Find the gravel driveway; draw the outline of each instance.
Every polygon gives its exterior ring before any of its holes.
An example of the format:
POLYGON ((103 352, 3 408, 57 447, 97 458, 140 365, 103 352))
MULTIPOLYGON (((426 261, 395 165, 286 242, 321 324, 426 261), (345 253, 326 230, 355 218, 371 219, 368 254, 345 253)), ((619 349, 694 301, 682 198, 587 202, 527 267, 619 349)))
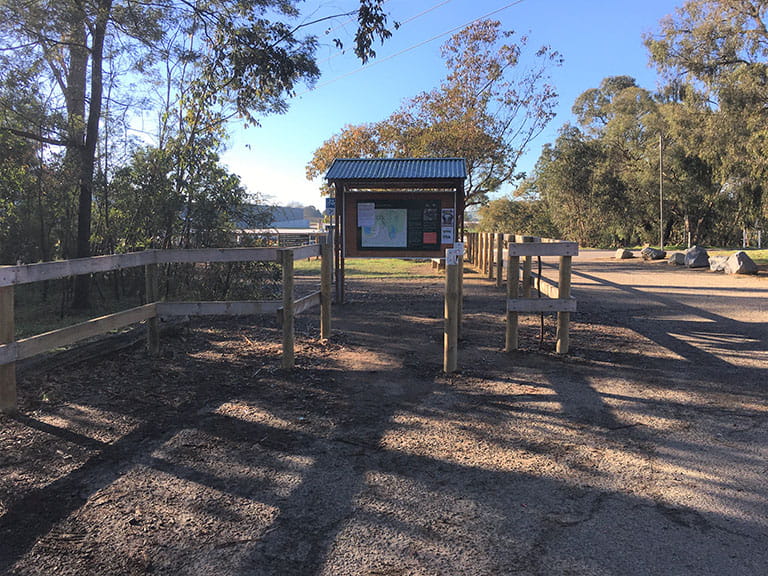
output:
POLYGON ((465 315, 458 374, 442 375, 442 281, 425 264, 423 274, 408 280, 350 280, 347 305, 335 308, 332 342, 318 343, 316 318, 300 320, 296 371, 279 371, 279 332, 266 319, 194 323, 190 330, 163 340, 163 358, 151 361, 136 347, 71 366, 29 369, 20 376, 21 412, 17 417, 0 416, 0 574, 321 575, 765 575, 768 564, 768 306, 768 277, 734 277, 637 261, 614 261, 608 253, 585 251, 574 262, 573 292, 580 310, 573 315, 570 355, 554 355, 554 319, 546 316, 541 346, 539 317, 522 320, 520 352, 504 354, 503 293, 467 269, 465 315))

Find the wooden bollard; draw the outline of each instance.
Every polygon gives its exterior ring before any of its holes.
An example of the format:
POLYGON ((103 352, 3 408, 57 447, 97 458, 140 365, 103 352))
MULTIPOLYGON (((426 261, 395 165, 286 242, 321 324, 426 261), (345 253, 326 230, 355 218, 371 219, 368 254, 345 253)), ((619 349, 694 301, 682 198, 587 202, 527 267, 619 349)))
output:
MULTIPOLYGON (((14 295, 14 286, 2 286, 0 290, 0 344, 9 344, 15 342, 14 295)), ((15 362, 0 365, 0 412, 7 413, 14 413, 17 409, 17 395, 15 362)))
MULTIPOLYGON (((567 354, 569 350, 569 336, 570 312, 558 312, 557 317, 556 346, 556 352, 562 354, 567 354)), ((559 292, 558 297, 561 299, 568 299, 571 295, 571 280, 572 260, 572 256, 561 256, 559 270, 559 292)))
POLYGON ((456 251, 449 248, 446 252, 446 277, 444 319, 444 347, 443 372, 452 373, 457 371, 458 361, 458 317, 459 279, 458 262, 460 257, 456 251))
POLYGON ((279 251, 282 268, 283 300, 282 351, 282 356, 281 365, 283 369, 289 370, 294 368, 295 364, 294 337, 294 312, 295 308, 294 301, 294 257, 292 249, 284 249, 279 251))
MULTIPOLYGON (((506 276, 507 284, 507 301, 519 298, 519 278, 520 256, 507 256, 507 272, 506 276)), ((507 304, 506 324, 505 352, 511 352, 517 349, 519 344, 519 317, 518 312, 509 311, 507 304)))

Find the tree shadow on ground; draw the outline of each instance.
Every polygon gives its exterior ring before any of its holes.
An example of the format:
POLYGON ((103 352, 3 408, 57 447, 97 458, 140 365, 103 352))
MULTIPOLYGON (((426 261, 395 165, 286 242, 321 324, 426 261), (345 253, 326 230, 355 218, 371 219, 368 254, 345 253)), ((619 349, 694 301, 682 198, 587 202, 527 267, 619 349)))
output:
MULTIPOLYGON (((33 430, 61 450, 82 449, 81 463, 51 482, 10 497, 0 521, 0 571, 28 574, 64 573, 263 574, 725 574, 759 574, 768 561, 768 508, 759 473, 765 459, 749 445, 766 439, 766 413, 755 405, 749 420, 716 443, 712 436, 733 421, 725 400, 713 394, 721 383, 719 370, 731 367, 716 356, 678 343, 666 328, 632 329, 693 365, 706 364, 696 379, 673 379, 677 371, 663 360, 647 362, 628 348, 611 367, 599 360, 611 350, 591 350, 589 341, 576 344, 586 357, 561 358, 539 353, 503 354, 498 320, 489 324, 489 312, 504 304, 497 289, 470 280, 460 375, 440 373, 441 305, 439 283, 418 292, 395 283, 351 286, 352 304, 336 312, 334 344, 317 345, 291 374, 281 372, 276 348, 242 350, 241 341, 248 328, 219 325, 166 345, 174 355, 139 365, 138 354, 127 352, 106 368, 90 367, 94 379, 79 386, 103 382, 113 369, 131 373, 133 401, 116 401, 111 392, 83 394, 76 401, 111 413, 115 439, 106 442, 78 430, 91 429, 64 417, 54 426, 38 411, 2 421, 33 430), (676 382, 677 402, 663 395, 667 380, 676 382), (690 417, 702 410, 705 422, 692 431, 690 417), (134 405, 140 396, 156 390, 151 402, 134 405)), ((761 366, 741 371, 743 379, 765 378, 761 366)), ((582 336, 604 332, 610 323, 592 323, 582 336)), ((720 326, 726 334, 741 327, 720 326)))

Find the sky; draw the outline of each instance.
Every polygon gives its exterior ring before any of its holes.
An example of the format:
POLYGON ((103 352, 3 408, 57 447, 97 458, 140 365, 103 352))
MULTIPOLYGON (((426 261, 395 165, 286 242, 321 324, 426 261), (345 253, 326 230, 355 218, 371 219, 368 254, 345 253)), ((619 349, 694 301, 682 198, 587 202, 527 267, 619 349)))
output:
MULTIPOLYGON (((258 126, 234 130, 229 146, 222 159, 232 172, 237 173, 250 193, 259 194, 264 202, 278 206, 296 203, 324 209, 326 203, 319 191, 320 182, 306 180, 305 169, 315 150, 347 125, 382 121, 401 106, 404 101, 438 86, 447 72, 439 51, 450 36, 471 22, 484 17, 500 20, 504 29, 529 36, 529 52, 545 44, 563 55, 563 66, 551 69, 551 81, 560 96, 555 118, 533 144, 517 168, 530 173, 544 145, 555 140, 560 127, 573 119, 570 110, 575 100, 583 91, 597 87, 606 76, 632 75, 640 86, 653 91, 657 86, 657 73, 650 66, 642 35, 658 31, 660 20, 682 4, 681 0, 389 0, 384 4, 391 20, 402 24, 384 44, 375 46, 377 57, 364 67, 349 50, 341 54, 332 43, 334 36, 351 41, 355 22, 339 20, 308 29, 319 37, 318 63, 323 74, 313 89, 299 87, 285 114, 263 118, 258 126)), ((357 0, 309 0, 303 4, 308 19, 355 8, 357 0)))

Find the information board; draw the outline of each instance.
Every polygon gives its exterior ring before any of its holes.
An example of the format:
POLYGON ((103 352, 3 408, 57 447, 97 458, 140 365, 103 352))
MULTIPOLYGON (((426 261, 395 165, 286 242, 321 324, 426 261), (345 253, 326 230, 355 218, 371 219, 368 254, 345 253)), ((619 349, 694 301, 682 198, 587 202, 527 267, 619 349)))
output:
POLYGON ((357 206, 358 213, 357 246, 359 250, 390 250, 394 249, 409 250, 439 250, 441 240, 441 209, 439 200, 404 200, 374 200, 358 201, 357 206))

